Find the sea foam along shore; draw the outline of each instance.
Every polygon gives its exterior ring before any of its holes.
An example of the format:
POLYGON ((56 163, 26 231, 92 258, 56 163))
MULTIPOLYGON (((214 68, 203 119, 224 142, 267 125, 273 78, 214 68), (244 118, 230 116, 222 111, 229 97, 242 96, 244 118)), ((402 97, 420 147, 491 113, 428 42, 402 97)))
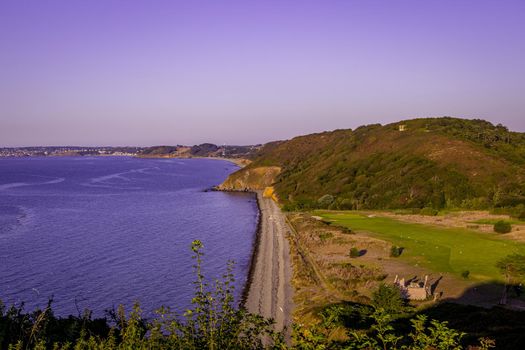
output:
POLYGON ((260 214, 257 235, 254 246, 250 270, 243 300, 244 305, 249 312, 258 314, 267 318, 275 319, 275 329, 280 331, 286 328, 286 335, 289 340, 292 310, 293 306, 291 280, 292 272, 289 245, 286 236, 288 229, 285 219, 280 209, 273 199, 264 197, 262 191, 255 191, 260 214))

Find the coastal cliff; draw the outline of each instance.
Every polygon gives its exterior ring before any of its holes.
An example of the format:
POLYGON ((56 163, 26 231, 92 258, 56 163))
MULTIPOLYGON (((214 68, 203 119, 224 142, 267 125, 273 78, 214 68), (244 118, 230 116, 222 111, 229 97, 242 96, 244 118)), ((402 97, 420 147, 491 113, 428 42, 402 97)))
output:
POLYGON ((260 167, 245 167, 230 175, 222 184, 218 186, 218 190, 233 191, 254 191, 263 190, 273 185, 281 171, 281 168, 276 166, 262 166, 260 167))

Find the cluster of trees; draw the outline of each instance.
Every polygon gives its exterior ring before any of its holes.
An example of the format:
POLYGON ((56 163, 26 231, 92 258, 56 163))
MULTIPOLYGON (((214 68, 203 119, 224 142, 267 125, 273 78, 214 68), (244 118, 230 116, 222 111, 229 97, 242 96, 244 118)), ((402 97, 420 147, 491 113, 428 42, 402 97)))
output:
POLYGON ((298 137, 288 141, 266 144, 250 167, 274 165, 283 168, 274 187, 287 210, 332 209, 342 210, 414 208, 432 210, 447 208, 481 209, 522 207, 521 211, 525 218, 525 188, 521 180, 525 163, 525 133, 510 132, 505 127, 480 120, 466 120, 446 117, 410 120, 384 126, 376 124, 360 127, 354 130, 340 130, 298 137), (406 124, 407 132, 398 132, 398 124, 406 124))

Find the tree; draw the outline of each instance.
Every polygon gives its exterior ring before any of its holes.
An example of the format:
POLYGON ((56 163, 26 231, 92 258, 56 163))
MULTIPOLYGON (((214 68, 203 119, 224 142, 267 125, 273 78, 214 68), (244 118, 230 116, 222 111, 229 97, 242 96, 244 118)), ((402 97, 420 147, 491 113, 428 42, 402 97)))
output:
POLYGON ((501 260, 497 262, 496 266, 501 272, 505 277, 505 284, 503 294, 500 303, 504 305, 507 303, 507 295, 510 284, 517 284, 522 282, 525 278, 525 256, 518 254, 513 254, 507 256, 501 260))
POLYGON ((404 311, 405 307, 405 301, 401 293, 400 289, 395 286, 381 284, 377 290, 372 293, 372 300, 371 305, 377 310, 381 310, 391 315, 395 315, 400 313, 404 311))
POLYGON ((329 205, 333 203, 335 199, 334 196, 327 194, 324 195, 317 200, 319 207, 324 208, 328 208, 329 205))
POLYGON ((502 233, 502 234, 511 232, 512 228, 511 224, 505 221, 501 220, 494 224, 494 231, 498 233, 502 233))

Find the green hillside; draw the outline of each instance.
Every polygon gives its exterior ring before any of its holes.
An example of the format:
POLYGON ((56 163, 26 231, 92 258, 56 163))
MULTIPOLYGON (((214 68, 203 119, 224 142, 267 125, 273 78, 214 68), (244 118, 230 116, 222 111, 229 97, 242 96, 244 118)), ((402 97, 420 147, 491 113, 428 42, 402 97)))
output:
POLYGON ((510 132, 506 127, 479 120, 468 120, 445 117, 407 120, 383 126, 379 124, 363 126, 353 130, 339 130, 297 137, 293 139, 265 144, 252 164, 239 172, 262 166, 279 166, 283 171, 275 178, 275 190, 287 209, 327 208, 332 209, 344 209, 443 208, 483 208, 524 206, 525 200, 525 133, 510 132))

